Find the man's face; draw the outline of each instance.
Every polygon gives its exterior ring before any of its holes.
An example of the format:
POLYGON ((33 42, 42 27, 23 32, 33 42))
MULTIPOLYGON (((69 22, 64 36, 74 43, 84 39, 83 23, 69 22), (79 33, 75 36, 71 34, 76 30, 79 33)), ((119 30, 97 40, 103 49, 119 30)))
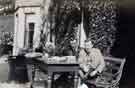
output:
POLYGON ((85 48, 91 49, 93 46, 91 42, 85 42, 85 48))
POLYGON ((48 49, 49 53, 50 52, 53 50, 53 46, 51 45, 49 45, 47 49, 48 49))
POLYGON ((72 47, 76 47, 76 43, 77 45, 76 41, 72 41, 71 44, 72 47))
POLYGON ((85 49, 87 52, 91 52, 90 51, 92 47, 90 44, 86 43, 85 44, 85 49))

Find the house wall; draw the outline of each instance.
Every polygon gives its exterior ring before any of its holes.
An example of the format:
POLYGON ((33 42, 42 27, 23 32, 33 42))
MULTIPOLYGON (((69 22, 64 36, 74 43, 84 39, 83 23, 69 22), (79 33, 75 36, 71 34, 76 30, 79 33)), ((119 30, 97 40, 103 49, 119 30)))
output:
POLYGON ((14 16, 12 15, 8 16, 0 16, 0 32, 3 31, 9 32, 13 32, 14 30, 14 16))
POLYGON ((33 43, 35 44, 32 46, 36 47, 37 43, 39 43, 39 39, 41 23, 42 22, 41 18, 41 14, 40 14, 41 12, 40 7, 36 6, 25 6, 27 7, 23 7, 17 8, 19 9, 15 12, 14 16, 16 17, 14 17, 15 21, 15 25, 14 36, 14 42, 13 55, 17 55, 20 48, 25 48, 24 42, 25 34, 25 30, 27 29, 27 25, 26 22, 33 22, 35 23, 34 34, 33 43), (27 15, 31 16, 32 17, 28 17, 29 16, 27 15), (28 20, 27 17, 29 18, 28 20))
POLYGON ((43 1, 44 0, 16 0, 15 3, 15 7, 22 6, 31 6, 34 5, 32 6, 41 5, 43 1))

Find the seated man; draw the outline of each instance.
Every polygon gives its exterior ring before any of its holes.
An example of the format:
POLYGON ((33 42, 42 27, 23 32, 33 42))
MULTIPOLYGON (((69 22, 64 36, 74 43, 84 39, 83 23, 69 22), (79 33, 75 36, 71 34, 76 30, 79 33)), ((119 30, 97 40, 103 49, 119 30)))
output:
POLYGON ((9 79, 16 82, 23 83, 27 83, 29 81, 28 78, 27 69, 25 60, 26 60, 25 54, 27 53, 27 49, 23 48, 20 48, 17 57, 16 55, 16 59, 12 58, 12 56, 10 56, 11 60, 10 58, 10 65, 11 69, 9 79))
POLYGON ((44 47, 41 45, 38 46, 40 47, 35 48, 33 51, 40 53, 43 53, 44 55, 44 56, 48 57, 56 55, 55 54, 55 47, 54 43, 50 42, 46 42, 45 46, 44 47))
POLYGON ((82 47, 79 54, 79 58, 78 60, 80 65, 80 69, 81 69, 79 72, 80 76, 82 79, 86 79, 88 76, 92 78, 98 77, 97 76, 97 74, 102 72, 105 66, 104 58, 103 57, 99 49, 95 48, 92 48, 93 46, 91 42, 92 41, 85 41, 84 47, 82 47))
MULTIPOLYGON (((58 77, 55 81, 55 87, 58 88, 65 88, 63 87, 67 88, 71 88, 73 86, 72 82, 73 84, 73 76, 72 78, 73 74, 70 72, 63 72, 65 73, 61 73, 60 77, 58 77)), ((77 41, 76 40, 72 40, 72 42, 71 40, 67 48, 63 50, 63 56, 76 56, 76 52, 77 54, 76 50, 77 44, 76 46, 77 42, 76 44, 77 41)))
POLYGON ((55 45, 51 42, 47 42, 44 49, 44 55, 45 53, 47 55, 48 53, 48 57, 56 55, 55 54, 55 45))
POLYGON ((71 47, 73 54, 71 55, 76 56, 77 56, 77 52, 78 54, 77 49, 78 49, 77 40, 72 40, 74 41, 70 41, 71 47))
POLYGON ((76 53, 77 45, 76 46, 77 42, 76 40, 73 40, 68 43, 70 44, 67 44, 67 45, 63 51, 62 55, 63 53, 63 56, 76 56, 77 51, 76 53))

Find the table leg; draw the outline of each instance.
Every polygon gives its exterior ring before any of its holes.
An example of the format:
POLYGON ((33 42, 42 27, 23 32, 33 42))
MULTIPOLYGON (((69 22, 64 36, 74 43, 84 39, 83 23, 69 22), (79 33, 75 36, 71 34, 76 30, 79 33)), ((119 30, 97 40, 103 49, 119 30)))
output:
POLYGON ((30 83, 31 87, 32 88, 33 88, 34 81, 35 75, 35 65, 27 65, 28 73, 27 72, 29 80, 31 84, 30 83))
POLYGON ((52 73, 48 73, 48 87, 46 88, 51 88, 52 86, 51 87, 52 83, 52 73))
POLYGON ((74 79, 74 88, 78 88, 78 72, 75 72, 74 79))
POLYGON ((34 64, 32 67, 32 81, 34 81, 35 77, 35 73, 36 69, 34 64))

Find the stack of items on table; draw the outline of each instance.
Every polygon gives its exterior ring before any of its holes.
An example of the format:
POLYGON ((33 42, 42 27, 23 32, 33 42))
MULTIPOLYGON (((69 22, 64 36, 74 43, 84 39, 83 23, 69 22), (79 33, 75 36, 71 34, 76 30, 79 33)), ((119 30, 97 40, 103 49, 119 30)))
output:
POLYGON ((74 56, 65 56, 61 57, 57 56, 55 56, 45 59, 45 62, 51 64, 73 64, 77 63, 76 57, 74 56))
POLYGON ((47 57, 43 55, 40 53, 29 53, 25 55, 26 57, 33 58, 38 58, 38 60, 48 63, 53 64, 73 64, 77 63, 76 57, 74 56, 65 56, 59 57, 61 56, 55 56, 47 57))

